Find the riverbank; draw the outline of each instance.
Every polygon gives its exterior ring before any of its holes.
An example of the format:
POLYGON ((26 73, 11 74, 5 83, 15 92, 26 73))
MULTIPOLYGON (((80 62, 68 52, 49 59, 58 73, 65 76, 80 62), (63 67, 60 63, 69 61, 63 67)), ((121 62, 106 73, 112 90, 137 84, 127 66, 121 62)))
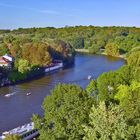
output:
MULTIPOLYGON (((90 54, 90 53, 88 49, 75 49, 75 50, 77 53, 90 54)), ((114 56, 111 57, 121 58, 125 60, 126 60, 126 54, 122 54, 124 55, 114 56)), ((96 54, 102 55, 109 56, 107 53, 103 52, 99 53, 96 54)))
POLYGON ((63 63, 61 62, 57 63, 59 62, 56 63, 51 65, 47 67, 37 68, 35 73, 32 75, 33 74, 28 75, 25 79, 21 80, 18 80, 14 82, 8 79, 3 80, 1 84, 0 83, 0 87, 3 87, 13 85, 19 84, 29 81, 39 78, 45 75, 45 74, 49 74, 53 72, 63 68, 63 63))
MULTIPOLYGON (((126 54, 122 55, 116 56, 112 56, 112 57, 121 58, 125 60, 126 60, 126 54)), ((105 52, 102 52, 101 55, 105 55, 108 56, 105 52)))
POLYGON ((88 49, 76 49, 74 50, 78 53, 90 53, 88 49))

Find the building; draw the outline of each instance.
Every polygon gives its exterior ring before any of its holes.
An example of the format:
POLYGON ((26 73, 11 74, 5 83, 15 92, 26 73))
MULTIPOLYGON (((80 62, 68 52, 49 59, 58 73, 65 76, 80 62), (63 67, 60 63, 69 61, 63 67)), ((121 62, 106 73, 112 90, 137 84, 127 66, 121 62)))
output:
POLYGON ((14 58, 11 56, 6 54, 6 55, 0 57, 0 66, 3 67, 11 67, 13 62, 14 62, 14 58))
POLYGON ((6 54, 3 56, 1 56, 7 60, 11 61, 9 62, 14 62, 14 58, 10 55, 6 54))

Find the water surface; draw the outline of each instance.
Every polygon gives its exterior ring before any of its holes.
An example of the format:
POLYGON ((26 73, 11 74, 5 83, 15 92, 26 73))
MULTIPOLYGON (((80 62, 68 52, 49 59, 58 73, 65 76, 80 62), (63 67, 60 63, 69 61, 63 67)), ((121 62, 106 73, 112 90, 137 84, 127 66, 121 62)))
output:
POLYGON ((63 70, 59 70, 59 71, 52 74, 50 74, 36 80, 31 81, 21 84, 18 85, 1 88, 0 89, 0 133, 6 130, 8 130, 16 127, 23 124, 31 121, 30 119, 33 113, 43 114, 43 109, 42 111, 41 106, 45 96, 49 95, 52 88, 60 82, 63 83, 75 83, 81 85, 82 87, 86 87, 86 86, 89 82, 89 80, 87 80, 88 75, 92 75, 95 79, 96 78, 104 72, 107 72, 111 70, 115 70, 124 65, 125 61, 122 59, 115 58, 101 55, 77 55, 75 59, 75 64, 73 67, 63 70), (3 95, 11 93, 14 95, 9 98, 7 98, 3 95), (33 93, 29 96, 25 96, 27 95, 25 94, 29 92, 33 93))

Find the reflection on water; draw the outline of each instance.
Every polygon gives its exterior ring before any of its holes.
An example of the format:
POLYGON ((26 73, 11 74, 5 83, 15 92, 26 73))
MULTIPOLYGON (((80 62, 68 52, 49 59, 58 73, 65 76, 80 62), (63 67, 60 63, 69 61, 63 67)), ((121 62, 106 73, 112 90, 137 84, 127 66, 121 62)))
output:
POLYGON ((99 55, 77 55, 75 59, 75 64, 74 66, 45 76, 35 80, 24 83, 18 85, 0 88, 0 132, 16 127, 25 123, 29 122, 31 117, 33 113, 36 113, 43 114, 43 109, 42 111, 41 106, 45 96, 49 95, 52 88, 59 83, 73 83, 78 84, 85 88, 89 81, 88 78, 87 80, 88 75, 92 75, 95 79, 96 78, 101 74, 108 71, 117 69, 125 63, 124 60, 116 58, 99 55), (14 95, 8 98, 5 97, 6 94, 10 94, 11 93, 15 93, 14 95), (33 93, 29 96, 25 95, 29 92, 33 93))

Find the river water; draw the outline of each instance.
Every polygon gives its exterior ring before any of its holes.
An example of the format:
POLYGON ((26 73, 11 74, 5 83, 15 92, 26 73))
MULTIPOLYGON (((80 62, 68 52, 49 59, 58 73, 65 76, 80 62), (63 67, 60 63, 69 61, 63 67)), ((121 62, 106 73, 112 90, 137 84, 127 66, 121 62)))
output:
POLYGON ((82 87, 86 87, 86 86, 89 82, 88 78, 87 80, 88 75, 92 75, 95 79, 96 78, 104 72, 107 72, 111 70, 115 70, 124 65, 125 61, 122 59, 115 58, 101 55, 77 55, 75 58, 75 63, 72 67, 52 73, 41 78, 21 84, 13 86, 6 87, 0 88, 0 133, 4 131, 9 130, 25 123, 27 123, 31 121, 32 114, 34 113, 43 114, 43 109, 42 111, 41 106, 45 96, 49 95, 52 88, 60 82, 63 83, 75 83, 81 85, 82 87), (6 97, 3 95, 9 94, 9 93, 13 93, 14 94, 10 97, 6 97), (31 95, 29 97, 25 94, 31 91, 31 95))

